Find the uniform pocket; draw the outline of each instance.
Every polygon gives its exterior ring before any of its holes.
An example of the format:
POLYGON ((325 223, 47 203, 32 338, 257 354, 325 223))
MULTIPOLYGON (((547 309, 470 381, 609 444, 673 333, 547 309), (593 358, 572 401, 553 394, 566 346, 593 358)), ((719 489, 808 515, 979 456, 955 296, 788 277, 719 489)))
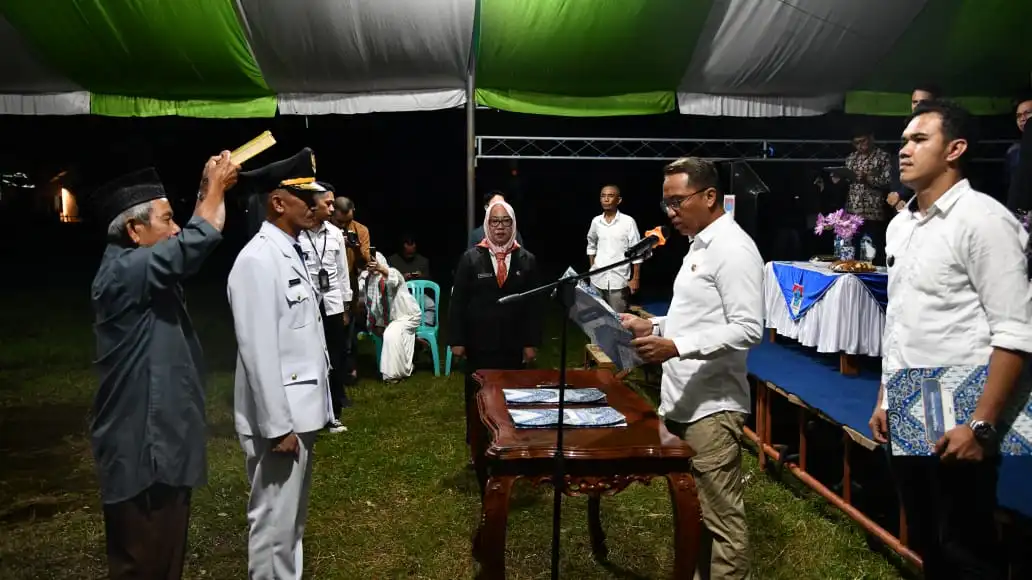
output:
POLYGON ((288 309, 287 318, 290 328, 295 329, 303 328, 314 322, 315 316, 313 303, 306 288, 305 289, 302 284, 286 289, 285 296, 288 309))

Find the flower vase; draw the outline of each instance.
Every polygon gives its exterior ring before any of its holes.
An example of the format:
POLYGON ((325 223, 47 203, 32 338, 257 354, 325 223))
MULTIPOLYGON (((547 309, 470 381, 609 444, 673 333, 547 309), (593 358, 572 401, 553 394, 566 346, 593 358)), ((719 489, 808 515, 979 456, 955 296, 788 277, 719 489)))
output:
POLYGON ((853 244, 852 238, 845 238, 837 236, 835 240, 835 254, 838 260, 843 261, 855 260, 855 248, 853 244))

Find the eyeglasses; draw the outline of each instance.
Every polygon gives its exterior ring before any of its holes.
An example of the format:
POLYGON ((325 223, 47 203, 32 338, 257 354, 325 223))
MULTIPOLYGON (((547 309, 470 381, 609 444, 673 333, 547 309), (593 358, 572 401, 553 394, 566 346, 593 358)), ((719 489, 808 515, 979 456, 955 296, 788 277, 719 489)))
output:
POLYGON ((488 222, 491 227, 511 227, 513 224, 513 220, 510 218, 491 218, 488 222))
POLYGON ((697 190, 685 196, 673 196, 669 198, 664 198, 660 203, 660 208, 663 213, 667 214, 671 212, 676 213, 680 208, 683 202, 698 194, 706 191, 711 188, 702 188, 704 189, 697 190))

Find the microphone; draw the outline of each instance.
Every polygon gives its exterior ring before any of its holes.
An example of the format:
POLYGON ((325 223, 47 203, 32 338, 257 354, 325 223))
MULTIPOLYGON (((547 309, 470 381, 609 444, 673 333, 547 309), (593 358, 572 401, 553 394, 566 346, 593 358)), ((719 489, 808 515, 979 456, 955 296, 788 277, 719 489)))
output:
POLYGON ((669 228, 666 226, 659 226, 646 232, 644 238, 625 252, 625 258, 631 258, 639 255, 648 249, 652 249, 666 244, 666 238, 669 234, 669 228))

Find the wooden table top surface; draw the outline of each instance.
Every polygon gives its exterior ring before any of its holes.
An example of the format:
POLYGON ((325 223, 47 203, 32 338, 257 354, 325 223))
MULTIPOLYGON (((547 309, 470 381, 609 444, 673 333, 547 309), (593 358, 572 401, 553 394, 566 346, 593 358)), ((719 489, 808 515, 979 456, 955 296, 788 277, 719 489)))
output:
MULTIPOLYGON (((567 370, 567 384, 569 388, 595 387, 603 391, 607 397, 604 405, 567 405, 567 409, 609 405, 626 417, 627 427, 598 428, 564 427, 564 455, 567 460, 657 459, 687 459, 695 454, 693 449, 682 440, 669 432, 651 404, 609 372, 602 370, 567 370)), ((556 449, 556 429, 517 429, 512 422, 504 397, 503 388, 535 388, 542 385, 555 387, 559 377, 559 370, 524 370, 510 371, 485 370, 475 373, 474 378, 482 386, 477 398, 479 413, 492 438, 485 455, 493 460, 551 459, 556 449)), ((542 408, 538 406, 520 406, 525 409, 542 408)))

